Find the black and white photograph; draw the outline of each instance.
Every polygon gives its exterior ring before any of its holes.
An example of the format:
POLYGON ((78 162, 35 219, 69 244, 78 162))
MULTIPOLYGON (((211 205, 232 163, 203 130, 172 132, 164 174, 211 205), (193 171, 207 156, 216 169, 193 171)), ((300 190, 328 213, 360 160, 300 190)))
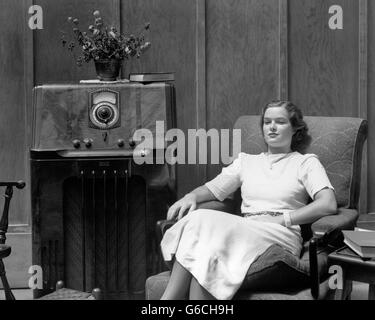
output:
POLYGON ((375 30, 375 1, 367 0, 0 0, 0 301, 41 300, 121 300, 133 305, 134 318, 173 318, 211 315, 237 319, 246 306, 261 301, 344 300, 350 305, 352 300, 375 300, 375 152, 375 30))

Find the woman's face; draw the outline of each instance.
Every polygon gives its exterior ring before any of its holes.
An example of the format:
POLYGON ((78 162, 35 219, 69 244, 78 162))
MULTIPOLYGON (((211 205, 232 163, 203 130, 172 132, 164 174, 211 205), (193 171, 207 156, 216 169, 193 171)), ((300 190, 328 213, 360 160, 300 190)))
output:
POLYGON ((266 110, 264 115, 263 128, 264 139, 268 146, 268 151, 271 153, 287 153, 291 151, 291 143, 294 131, 289 119, 289 115, 287 111, 284 107, 271 107, 266 110))

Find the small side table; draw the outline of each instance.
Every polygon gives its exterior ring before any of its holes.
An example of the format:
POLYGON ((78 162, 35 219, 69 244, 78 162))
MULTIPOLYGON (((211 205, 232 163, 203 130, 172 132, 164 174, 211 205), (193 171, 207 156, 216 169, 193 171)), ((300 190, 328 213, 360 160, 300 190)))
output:
POLYGON ((367 214, 363 214, 359 216, 357 223, 357 227, 365 229, 375 230, 375 213, 371 213, 367 214))
MULTIPOLYGON (((364 260, 350 249, 346 247, 335 251, 328 256, 328 266, 337 265, 342 268, 343 278, 343 290, 336 289, 335 299, 343 300, 344 299, 350 298, 350 296, 352 285, 352 281, 356 281, 370 284, 369 285, 369 289, 368 300, 375 300, 375 260, 364 260)), ((357 223, 357 227, 367 229, 375 230, 375 214, 367 214, 365 215, 361 215, 357 223)))

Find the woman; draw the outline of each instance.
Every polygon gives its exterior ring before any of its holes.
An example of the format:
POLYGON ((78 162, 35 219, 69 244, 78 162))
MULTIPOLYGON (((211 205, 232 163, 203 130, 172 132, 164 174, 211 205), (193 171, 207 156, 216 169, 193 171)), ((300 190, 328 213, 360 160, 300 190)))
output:
POLYGON ((263 110, 261 120, 264 139, 268 147, 268 152, 257 155, 240 153, 237 159, 222 171, 217 177, 191 192, 171 206, 167 215, 168 219, 176 219, 180 220, 164 234, 161 245, 165 261, 174 261, 170 279, 162 299, 184 299, 188 296, 192 299, 231 299, 241 285, 252 262, 272 244, 277 243, 299 257, 302 246, 302 240, 299 225, 313 222, 325 215, 336 213, 337 206, 333 188, 322 165, 314 154, 300 154, 310 141, 307 126, 299 109, 289 101, 272 101, 263 110), (241 186, 242 201, 241 210, 243 216, 238 216, 218 211, 203 209, 195 210, 198 203, 213 200, 222 201, 241 186))

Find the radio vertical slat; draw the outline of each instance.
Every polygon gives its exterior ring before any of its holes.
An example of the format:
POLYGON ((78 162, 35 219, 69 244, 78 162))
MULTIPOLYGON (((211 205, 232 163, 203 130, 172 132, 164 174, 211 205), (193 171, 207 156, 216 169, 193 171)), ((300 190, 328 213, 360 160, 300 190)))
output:
MULTIPOLYGON (((130 248, 130 244, 129 246, 130 238, 130 231, 129 226, 130 222, 129 213, 128 192, 128 170, 125 170, 125 196, 125 205, 126 225, 127 245, 127 254, 129 258, 130 248)), ((129 264, 130 259, 127 259, 127 289, 130 294, 131 289, 130 286, 130 262, 129 264)))
POLYGON ((55 240, 54 243, 54 267, 55 267, 54 271, 55 271, 54 273, 55 285, 59 279, 58 272, 58 244, 59 244, 58 240, 55 240))
POLYGON ((106 186, 107 178, 107 174, 105 170, 103 170, 103 204, 104 220, 103 224, 104 232, 104 242, 105 266, 105 288, 108 288, 108 267, 109 269, 108 260, 109 249, 108 245, 107 226, 107 219, 108 215, 107 208, 107 193, 106 186))
POLYGON ((115 265, 115 289, 117 293, 119 290, 119 273, 119 249, 118 251, 119 245, 119 222, 118 203, 118 199, 117 201, 118 193, 118 189, 117 191, 118 185, 118 179, 117 170, 114 170, 114 202, 115 222, 116 233, 115 238, 115 254, 116 258, 115 265))
POLYGON ((43 287, 49 289, 49 277, 48 272, 47 253, 47 246, 45 243, 43 246, 42 244, 41 255, 41 260, 43 275, 43 287))
POLYGON ((81 189, 81 223, 82 245, 82 284, 83 290, 86 290, 86 240, 85 242, 86 236, 86 215, 85 210, 86 212, 85 205, 86 200, 85 197, 85 184, 84 171, 80 171, 81 189))
POLYGON ((52 245, 53 241, 51 240, 49 240, 48 243, 48 261, 49 279, 49 283, 48 283, 50 291, 51 290, 53 290, 53 284, 55 279, 51 279, 53 278, 53 274, 52 270, 53 266, 52 259, 52 250, 53 252, 52 245))
POLYGON ((96 181, 95 172, 93 169, 92 174, 92 203, 93 227, 93 272, 94 286, 98 285, 97 284, 96 271, 96 251, 97 253, 96 246, 96 211, 95 192, 95 183, 96 181))

